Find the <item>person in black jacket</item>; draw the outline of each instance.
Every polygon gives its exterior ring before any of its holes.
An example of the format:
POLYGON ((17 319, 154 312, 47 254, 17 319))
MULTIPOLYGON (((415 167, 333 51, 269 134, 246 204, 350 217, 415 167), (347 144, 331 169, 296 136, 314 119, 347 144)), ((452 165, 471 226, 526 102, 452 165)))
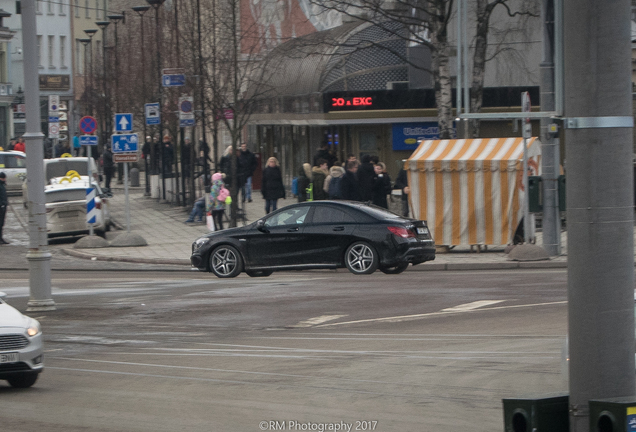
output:
POLYGON ((8 201, 6 189, 6 175, 4 172, 0 172, 0 245, 8 244, 10 243, 3 239, 2 233, 7 209, 8 205, 8 201))
POLYGON ((115 171, 115 166, 113 160, 113 155, 110 148, 106 147, 104 152, 102 155, 102 160, 103 170, 105 178, 105 191, 107 194, 111 192, 110 188, 110 184, 115 171))
POLYGON ((360 193, 360 189, 357 178, 356 174, 358 171, 358 161, 351 161, 347 163, 347 168, 345 173, 340 183, 342 199, 346 200, 357 201, 362 201, 360 193))
POLYGON ((312 198, 307 194, 307 190, 312 182, 312 174, 311 167, 308 163, 304 163, 299 171, 299 175, 297 179, 298 185, 298 202, 304 202, 308 200, 312 200, 312 198))
POLYGON ((366 202, 373 200, 373 188, 375 173, 373 164, 371 162, 371 158, 368 154, 361 157, 361 163, 358 169, 357 173, 357 177, 360 189, 361 201, 366 202))
POLYGON ((239 166, 243 172, 239 173, 239 177, 244 178, 245 182, 242 191, 242 201, 252 202, 252 176, 257 166, 257 158, 247 147, 247 143, 242 143, 240 147, 239 160, 239 166))
POLYGON ((319 159, 323 159, 327 161, 329 169, 333 165, 337 158, 329 151, 329 144, 325 142, 321 146, 321 147, 318 151, 314 156, 313 161, 313 166, 319 166, 318 161, 319 159))
POLYGON ((405 217, 409 217, 409 212, 408 195, 410 191, 408 184, 407 172, 403 167, 399 172, 395 183, 394 188, 402 191, 401 199, 402 201, 402 215, 405 217))
POLYGON ((380 207, 388 209, 388 203, 387 196, 391 190, 391 181, 389 176, 386 172, 386 167, 384 163, 380 162, 374 166, 375 174, 373 188, 373 204, 380 207))
POLYGON ((274 157, 270 157, 267 162, 267 165, 263 172, 261 192, 266 202, 265 210, 267 214, 277 209, 277 200, 281 198, 285 199, 285 191, 282 179, 282 176, 278 160, 274 157))

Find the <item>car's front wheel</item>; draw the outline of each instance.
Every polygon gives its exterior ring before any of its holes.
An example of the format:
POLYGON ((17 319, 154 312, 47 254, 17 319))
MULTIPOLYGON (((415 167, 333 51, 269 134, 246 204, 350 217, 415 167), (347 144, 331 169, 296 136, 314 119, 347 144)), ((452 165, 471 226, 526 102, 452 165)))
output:
POLYGON ((24 373, 20 374, 17 374, 7 379, 8 383, 15 388, 27 388, 32 386, 36 381, 38 377, 38 373, 24 373))
POLYGON ((350 245, 345 254, 345 263, 350 272, 354 274, 372 274, 378 269, 379 261, 378 256, 373 247, 365 242, 357 242, 350 245))
POLYGON ((240 254, 237 249, 229 245, 222 245, 213 250, 210 256, 210 269, 218 278, 232 278, 238 276, 242 270, 243 262, 240 254))
POLYGON ((380 271, 384 272, 383 273, 392 275, 393 274, 399 274, 403 272, 407 269, 409 264, 408 262, 404 262, 393 266, 380 266, 380 271))
POLYGON ((270 276, 273 272, 272 270, 245 270, 246 274, 251 277, 266 277, 270 276))

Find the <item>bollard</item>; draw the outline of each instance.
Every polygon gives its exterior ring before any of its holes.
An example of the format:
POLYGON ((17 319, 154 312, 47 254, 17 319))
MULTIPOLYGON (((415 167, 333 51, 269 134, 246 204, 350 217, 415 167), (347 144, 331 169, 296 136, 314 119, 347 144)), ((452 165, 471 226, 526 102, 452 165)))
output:
POLYGON ((132 168, 130 171, 130 186, 133 187, 139 187, 140 185, 140 172, 138 168, 132 168))

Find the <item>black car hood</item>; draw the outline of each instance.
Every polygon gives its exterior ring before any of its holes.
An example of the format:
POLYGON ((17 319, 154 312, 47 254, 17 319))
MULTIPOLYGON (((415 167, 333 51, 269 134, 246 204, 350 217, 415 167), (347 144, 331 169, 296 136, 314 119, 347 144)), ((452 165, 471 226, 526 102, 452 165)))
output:
POLYGON ((251 229, 253 224, 242 227, 230 228, 212 232, 203 236, 211 239, 217 237, 223 237, 245 233, 251 229))

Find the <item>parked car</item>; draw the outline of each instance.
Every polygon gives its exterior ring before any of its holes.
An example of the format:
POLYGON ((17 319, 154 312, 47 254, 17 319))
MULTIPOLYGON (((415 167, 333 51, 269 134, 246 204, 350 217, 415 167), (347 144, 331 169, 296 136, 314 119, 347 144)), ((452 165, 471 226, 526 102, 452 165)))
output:
POLYGON ((25 153, 16 151, 0 151, 0 172, 4 172, 6 176, 6 187, 8 193, 13 194, 22 190, 23 181, 26 176, 26 157, 25 153))
POLYGON ((43 359, 43 348, 41 328, 39 322, 22 314, 5 302, 7 295, 0 291, 0 379, 8 381, 11 386, 19 388, 31 387, 36 381, 44 366, 43 359))
MULTIPOLYGON (((89 186, 88 177, 74 173, 68 176, 50 179, 50 184, 45 186, 45 204, 47 220, 47 232, 49 237, 69 236, 89 233, 89 225, 87 221, 87 213, 86 190, 89 186)), ((102 235, 111 228, 111 218, 108 200, 97 183, 90 186, 96 189, 95 207, 96 211, 96 221, 93 225, 95 232, 102 235)))
POLYGON ((209 271, 222 278, 234 277, 244 271, 250 276, 268 276, 275 270, 293 269, 348 268, 353 274, 371 274, 378 269, 387 274, 401 273, 411 264, 415 265, 435 259, 435 245, 425 221, 421 221, 402 217, 376 206, 346 201, 312 201, 289 206, 278 210, 247 226, 214 232, 199 238, 192 245, 191 264, 201 271, 209 271))

